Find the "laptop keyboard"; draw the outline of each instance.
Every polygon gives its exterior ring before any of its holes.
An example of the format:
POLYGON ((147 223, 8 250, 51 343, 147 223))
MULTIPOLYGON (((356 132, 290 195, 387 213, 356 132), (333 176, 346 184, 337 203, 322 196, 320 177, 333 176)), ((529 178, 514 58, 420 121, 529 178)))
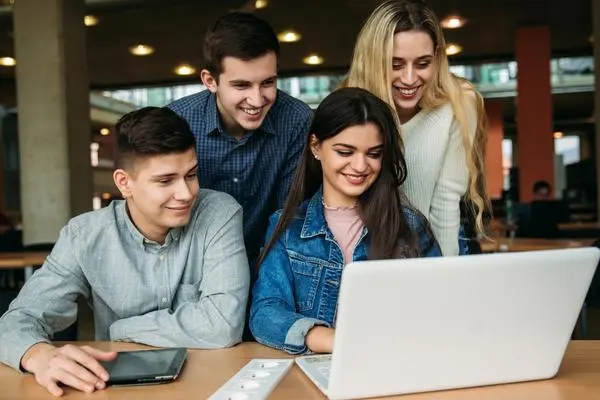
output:
POLYGON ((302 357, 304 362, 305 372, 317 385, 324 389, 328 387, 331 365, 331 355, 317 355, 313 356, 308 356, 302 357))

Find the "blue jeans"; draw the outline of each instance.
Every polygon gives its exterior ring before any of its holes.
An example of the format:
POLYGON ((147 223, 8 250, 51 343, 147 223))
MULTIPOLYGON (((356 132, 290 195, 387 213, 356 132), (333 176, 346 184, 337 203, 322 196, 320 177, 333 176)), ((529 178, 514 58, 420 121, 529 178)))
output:
POLYGON ((459 243, 459 254, 460 256, 469 254, 469 243, 471 239, 467 238, 465 233, 464 226, 461 225, 459 231, 459 235, 458 239, 459 243))

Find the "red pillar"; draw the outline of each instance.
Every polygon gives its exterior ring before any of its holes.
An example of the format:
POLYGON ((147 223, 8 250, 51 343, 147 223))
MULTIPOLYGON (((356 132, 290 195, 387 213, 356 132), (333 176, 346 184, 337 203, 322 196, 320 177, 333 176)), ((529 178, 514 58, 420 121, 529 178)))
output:
POLYGON ((550 60, 551 52, 550 31, 548 27, 523 27, 516 30, 517 82, 517 134, 520 202, 530 201, 532 197, 531 189, 534 182, 541 179, 545 180, 554 185, 554 148, 551 87, 550 74, 550 60))
POLYGON ((490 198, 495 199, 501 198, 503 187, 503 167, 502 140, 504 135, 503 116, 502 103, 491 99, 486 101, 485 105, 486 113, 488 120, 487 143, 486 148, 486 179, 488 194, 490 198))

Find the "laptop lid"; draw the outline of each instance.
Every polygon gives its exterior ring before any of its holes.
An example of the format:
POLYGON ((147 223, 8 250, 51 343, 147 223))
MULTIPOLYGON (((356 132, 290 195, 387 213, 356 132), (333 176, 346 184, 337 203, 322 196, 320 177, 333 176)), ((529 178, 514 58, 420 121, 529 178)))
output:
POLYGON ((357 262, 346 266, 342 279, 328 392, 330 398, 356 398, 438 390, 550 378, 556 374, 575 325, 600 255, 598 248, 575 249, 449 257, 357 262))

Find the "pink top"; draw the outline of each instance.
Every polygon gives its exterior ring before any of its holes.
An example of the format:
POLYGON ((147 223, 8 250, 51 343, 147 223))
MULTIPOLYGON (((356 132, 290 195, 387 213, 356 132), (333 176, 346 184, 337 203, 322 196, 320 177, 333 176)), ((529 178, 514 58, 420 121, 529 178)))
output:
POLYGON ((326 221, 330 230, 343 253, 345 265, 353 261, 353 253, 360 237, 364 226, 363 222, 358 213, 358 206, 350 208, 337 208, 329 207, 324 204, 324 212, 326 221))

